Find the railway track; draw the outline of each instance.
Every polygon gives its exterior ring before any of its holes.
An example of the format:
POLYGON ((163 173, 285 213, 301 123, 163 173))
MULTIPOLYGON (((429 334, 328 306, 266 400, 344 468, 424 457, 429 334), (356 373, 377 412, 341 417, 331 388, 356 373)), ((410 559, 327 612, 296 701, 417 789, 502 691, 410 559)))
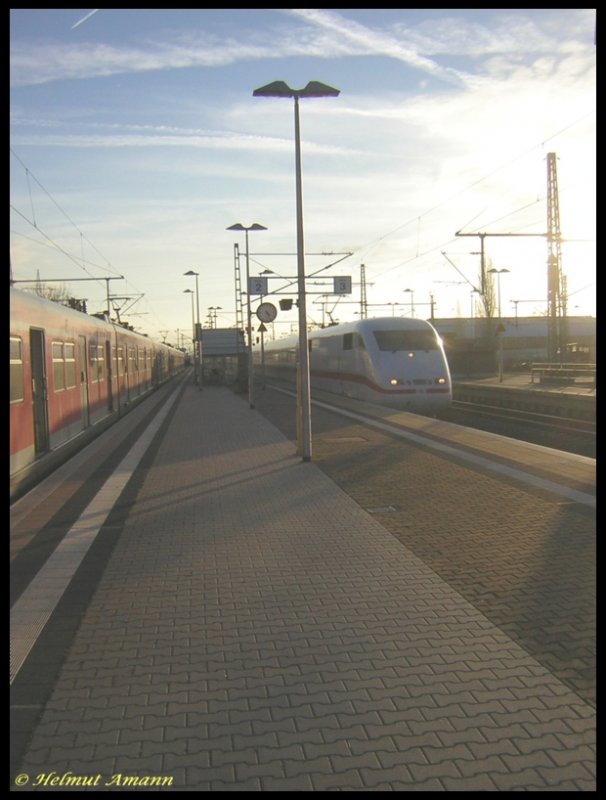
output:
MULTIPOLYGON (((587 420, 508 407, 470 401, 454 400, 449 409, 441 411, 436 417, 441 420, 485 431, 579 455, 595 458, 596 452, 596 441, 595 422, 587 420)), ((356 407, 357 401, 328 393, 315 392, 313 397, 335 406, 356 407)), ((267 387, 295 396, 292 387, 272 381, 267 387)))
POLYGON ((596 423, 591 421, 504 407, 497 407, 487 404, 454 400, 449 410, 440 415, 440 419, 496 433, 586 456, 595 457, 596 423))

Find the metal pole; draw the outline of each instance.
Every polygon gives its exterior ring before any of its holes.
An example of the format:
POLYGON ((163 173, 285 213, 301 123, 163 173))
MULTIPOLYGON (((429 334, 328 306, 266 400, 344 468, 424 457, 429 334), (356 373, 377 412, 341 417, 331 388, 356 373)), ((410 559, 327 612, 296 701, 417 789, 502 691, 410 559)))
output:
POLYGON ((297 392, 298 410, 297 419, 301 419, 302 435, 296 439, 304 461, 311 461, 311 407, 309 357, 307 332, 303 223, 301 175, 301 155, 299 113, 299 97, 310 97, 338 96, 340 91, 317 81, 310 81, 303 90, 293 90, 283 81, 274 81, 272 83, 254 90, 252 96, 279 97, 293 97, 295 101, 296 194, 297 206, 297 270, 299 305, 299 365, 297 376, 301 382, 301 390, 297 392))
POLYGON ((194 292, 191 290, 187 290, 191 295, 191 304, 192 326, 192 341, 195 343, 196 333, 194 306, 194 292))
POLYGON ((249 267, 249 250, 248 229, 245 229, 246 257, 247 302, 247 325, 248 347, 248 391, 249 407, 254 410, 254 386, 253 363, 252 323, 250 284, 249 267))
POLYGON ((191 295, 191 306, 192 328, 192 342, 194 362, 194 370, 195 368, 195 326, 194 303, 194 294, 193 290, 187 289, 182 293, 187 293, 191 295))
POLYGON ((498 304, 498 315, 500 321, 501 319, 501 299, 500 278, 500 269, 497 273, 497 282, 498 304))
POLYGON ((299 406, 301 421, 301 439, 300 448, 303 461, 310 461, 312 453, 311 430, 311 410, 310 387, 309 353, 308 348, 306 302, 303 222, 302 198, 301 155, 299 113, 299 98, 295 94, 295 138, 296 160, 296 202, 297 224, 297 266, 299 309, 299 368, 301 376, 299 406))
POLYGON ((261 329, 261 369, 262 385, 262 389, 265 390, 265 380, 266 376, 265 371, 265 363, 264 340, 264 327, 262 324, 261 329))
POLYGON ((199 299, 198 275, 197 272, 195 276, 196 284, 196 303, 197 331, 196 329, 197 345, 198 373, 199 379, 198 385, 200 390, 202 389, 203 380, 202 369, 202 340, 200 320, 199 299))
POLYGON ((486 282, 485 259, 485 253, 484 242, 485 236, 482 234, 478 234, 480 237, 480 244, 481 248, 480 252, 481 258, 481 262, 480 266, 481 270, 481 276, 480 274, 481 283, 480 285, 482 298, 486 310, 486 282))

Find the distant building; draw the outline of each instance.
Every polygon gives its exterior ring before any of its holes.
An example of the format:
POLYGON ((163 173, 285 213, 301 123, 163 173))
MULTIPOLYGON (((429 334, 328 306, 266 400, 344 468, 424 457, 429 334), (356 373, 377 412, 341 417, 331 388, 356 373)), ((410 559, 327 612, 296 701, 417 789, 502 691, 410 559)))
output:
MULTIPOLYGON (((451 371, 456 374, 475 374, 494 371, 496 362, 496 355, 499 345, 497 329, 499 324, 505 328, 502 333, 503 341, 504 369, 517 369, 530 362, 548 361, 548 317, 508 317, 487 319, 452 318, 434 319, 432 323, 443 340, 451 371)), ((596 362, 596 318, 588 317, 566 317, 566 349, 562 356, 561 361, 579 361, 596 362)))
POLYGON ((234 387, 238 391, 246 392, 247 384, 247 355, 243 331, 234 328, 214 329, 202 329, 201 333, 202 351, 202 383, 208 385, 226 385, 234 387))

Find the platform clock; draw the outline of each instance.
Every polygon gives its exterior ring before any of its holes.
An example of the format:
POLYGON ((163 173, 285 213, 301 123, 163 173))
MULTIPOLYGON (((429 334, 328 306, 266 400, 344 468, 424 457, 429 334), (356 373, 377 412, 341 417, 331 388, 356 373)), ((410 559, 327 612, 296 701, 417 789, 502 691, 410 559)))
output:
POLYGON ((277 310, 275 306, 271 303, 265 302, 260 305, 255 313, 260 321, 265 323, 269 323, 274 321, 277 315, 277 310))

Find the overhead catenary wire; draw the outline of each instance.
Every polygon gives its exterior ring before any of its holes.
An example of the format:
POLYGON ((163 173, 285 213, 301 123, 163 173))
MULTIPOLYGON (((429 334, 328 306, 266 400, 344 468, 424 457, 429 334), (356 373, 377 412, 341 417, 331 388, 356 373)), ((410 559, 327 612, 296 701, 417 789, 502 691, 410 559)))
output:
MULTIPOLYGON (((103 260, 108 265, 104 268, 115 274, 119 274, 111 265, 111 263, 97 247, 93 244, 69 215, 40 181, 31 171, 11 146, 10 151, 24 169, 26 174, 30 191, 30 200, 32 208, 32 220, 28 220, 22 213, 21 216, 33 226, 36 230, 40 230, 35 218, 35 212, 29 179, 31 177, 45 194, 57 209, 68 221, 78 233, 81 239, 86 241, 91 247, 103 260)), ((15 207, 11 203, 11 208, 20 213, 15 207)), ((52 239, 44 234, 49 241, 52 239)))
MULTIPOLYGON (((415 223, 417 227, 417 253, 412 257, 378 273, 384 275, 417 259, 441 249, 452 241, 443 242, 428 250, 420 253, 418 243, 421 220, 430 214, 459 197, 531 153, 538 149, 543 149, 547 142, 551 141, 593 115, 595 110, 582 115, 556 132, 515 156, 488 173, 472 182, 419 215, 412 217, 405 222, 366 244, 359 247, 354 251, 359 257, 368 259, 369 250, 396 233, 415 223)), ((524 209, 521 208, 501 218, 503 219, 524 209)), ((470 222, 480 215, 476 213, 470 222)))
MULTIPOLYGON (((131 281, 119 273, 97 246, 93 243, 29 168, 11 146, 10 152, 22 167, 25 173, 31 208, 31 219, 11 202, 9 207, 25 222, 32 227, 43 240, 32 238, 21 232, 10 229, 13 234, 34 242, 38 245, 50 248, 64 256, 90 277, 95 278, 87 267, 104 270, 114 276, 125 280, 128 285, 132 286, 131 281), (75 255, 57 242, 41 227, 40 220, 36 218, 34 200, 31 190, 31 183, 30 178, 37 184, 61 214, 77 232, 79 236, 81 255, 75 255), (84 258, 84 240, 105 263, 100 264, 84 258)), ((151 312, 157 324, 157 328, 165 327, 155 314, 151 312)), ((133 287, 141 300, 145 294, 137 287, 133 287)), ((13 276, 13 266, 11 258, 11 281, 13 276)), ((98 278, 100 285, 106 279, 98 278)), ((65 282, 69 283, 70 278, 65 278, 65 282)))
POLYGON ((55 241, 30 219, 29 219, 12 204, 10 204, 10 208, 23 219, 35 228, 42 237, 47 240, 48 244, 39 241, 18 232, 14 231, 15 234, 56 250, 64 255, 89 275, 90 274, 83 265, 84 262, 100 268, 105 268, 100 265, 88 262, 72 254, 55 241))

